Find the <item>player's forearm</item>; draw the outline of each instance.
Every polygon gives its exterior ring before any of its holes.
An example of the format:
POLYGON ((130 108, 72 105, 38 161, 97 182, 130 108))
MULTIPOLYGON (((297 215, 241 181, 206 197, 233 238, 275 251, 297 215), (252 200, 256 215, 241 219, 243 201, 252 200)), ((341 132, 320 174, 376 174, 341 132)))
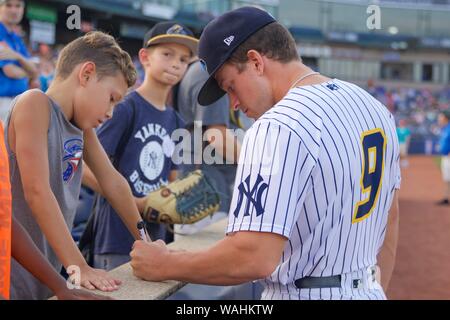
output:
POLYGON ((198 252, 190 252, 178 251, 170 252, 163 265, 166 279, 173 279, 185 282, 194 283, 199 283, 213 285, 234 285, 264 278, 272 273, 273 267, 256 258, 254 254, 253 246, 230 244, 230 239, 226 238, 207 250, 198 252), (183 265, 183 269, 178 267, 183 265))
POLYGON ((137 223, 142 220, 137 207, 135 199, 125 178, 115 171, 107 182, 99 185, 102 191, 103 189, 104 196, 118 214, 135 239, 141 239, 137 228, 137 223))
POLYGON ((385 238, 381 249, 379 253, 377 258, 381 273, 381 284, 384 290, 387 291, 389 284, 395 265, 395 261, 398 241, 399 219, 399 210, 397 196, 395 194, 391 209, 389 212, 385 238))
POLYGON ((63 278, 55 271, 51 265, 45 258, 33 242, 28 234, 23 228, 18 221, 13 218, 12 231, 12 245, 11 249, 13 258, 19 262, 21 266, 22 266, 32 274, 40 281, 52 290, 52 292, 58 292, 65 288, 66 284, 63 278))
POLYGON ((25 192, 27 202, 39 226, 61 263, 67 268, 72 265, 75 265, 81 267, 86 265, 86 262, 78 249, 71 235, 68 227, 64 219, 57 201, 49 186, 45 187, 41 186, 32 187, 28 186, 25 192))

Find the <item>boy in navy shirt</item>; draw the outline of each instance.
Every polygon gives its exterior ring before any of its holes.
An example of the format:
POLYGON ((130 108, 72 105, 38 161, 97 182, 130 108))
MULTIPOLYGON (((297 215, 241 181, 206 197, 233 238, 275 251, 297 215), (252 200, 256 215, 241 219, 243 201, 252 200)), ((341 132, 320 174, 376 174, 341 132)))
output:
MULTIPOLYGON (((174 109, 166 107, 166 100, 173 86, 181 80, 191 59, 197 52, 197 40, 189 29, 174 22, 163 22, 155 25, 144 37, 144 46, 139 53, 139 59, 145 71, 145 79, 141 86, 131 93, 116 107, 113 117, 98 130, 98 138, 117 169, 127 180, 137 201, 138 207, 141 213, 144 207, 143 200, 146 195, 176 178, 176 168, 171 158, 176 146, 170 137, 174 130, 185 126, 174 109)), ((122 221, 116 217, 113 209, 104 198, 100 197, 94 221, 94 265, 99 268, 110 270, 130 260, 130 253, 134 240, 122 221)), ((164 225, 148 224, 147 229, 152 240, 160 239, 171 242, 171 236, 164 225)), ((92 180, 88 185, 96 191, 100 191, 92 180)))

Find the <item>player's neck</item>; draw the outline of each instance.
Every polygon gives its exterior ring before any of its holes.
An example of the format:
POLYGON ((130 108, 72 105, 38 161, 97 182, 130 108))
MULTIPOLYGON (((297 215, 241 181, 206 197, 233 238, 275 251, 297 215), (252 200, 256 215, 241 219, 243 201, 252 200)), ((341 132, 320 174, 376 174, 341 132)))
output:
POLYGON ((141 86, 136 89, 136 90, 142 97, 156 108, 160 110, 166 110, 166 103, 168 95, 172 87, 160 83, 160 82, 156 81, 150 77, 146 77, 144 81, 141 86))
POLYGON ((295 61, 285 64, 279 63, 275 63, 272 68, 271 73, 273 87, 273 95, 275 99, 275 103, 281 100, 287 93, 291 88, 294 81, 298 79, 302 74, 306 74, 308 71, 303 64, 299 61, 295 61))
POLYGON ((331 79, 320 74, 312 74, 314 71, 299 61, 295 61, 290 63, 282 65, 281 68, 275 69, 275 79, 283 79, 283 81, 274 81, 274 96, 276 99, 276 101, 280 101, 287 93, 292 87, 296 87, 319 84, 330 80, 331 79), (286 70, 290 70, 287 73, 286 70))

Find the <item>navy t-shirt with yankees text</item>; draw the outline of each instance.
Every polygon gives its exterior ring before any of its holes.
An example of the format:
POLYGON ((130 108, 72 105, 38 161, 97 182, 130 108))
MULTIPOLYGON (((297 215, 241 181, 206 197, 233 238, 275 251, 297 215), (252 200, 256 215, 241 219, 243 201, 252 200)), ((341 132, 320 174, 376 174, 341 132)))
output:
MULTIPOLYGON (((171 170, 177 169, 171 159, 176 145, 171 138, 172 132, 176 129, 185 125, 176 112, 169 107, 162 111, 153 106, 138 93, 134 91, 125 97, 124 101, 116 106, 112 118, 105 123, 97 132, 98 137, 108 156, 112 159, 116 168, 126 179, 135 197, 142 197, 168 183, 169 174, 171 170)), ((134 239, 119 216, 105 198, 100 198, 94 225, 95 239, 94 254, 128 254, 131 250, 134 239)), ((164 226, 157 224, 150 224, 149 229, 152 240, 161 239, 165 240, 167 231, 164 226)))

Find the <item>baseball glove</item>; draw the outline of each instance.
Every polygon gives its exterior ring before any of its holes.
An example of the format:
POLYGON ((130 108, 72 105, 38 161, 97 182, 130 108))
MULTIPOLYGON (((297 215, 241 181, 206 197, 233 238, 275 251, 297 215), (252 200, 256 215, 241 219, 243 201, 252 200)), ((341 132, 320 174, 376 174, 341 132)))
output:
POLYGON ((148 194, 145 200, 145 207, 143 215, 143 219, 148 222, 154 222, 168 224, 192 224, 212 214, 218 210, 220 203, 220 199, 219 194, 201 170, 197 170, 190 173, 185 177, 176 180, 163 187, 148 194))

